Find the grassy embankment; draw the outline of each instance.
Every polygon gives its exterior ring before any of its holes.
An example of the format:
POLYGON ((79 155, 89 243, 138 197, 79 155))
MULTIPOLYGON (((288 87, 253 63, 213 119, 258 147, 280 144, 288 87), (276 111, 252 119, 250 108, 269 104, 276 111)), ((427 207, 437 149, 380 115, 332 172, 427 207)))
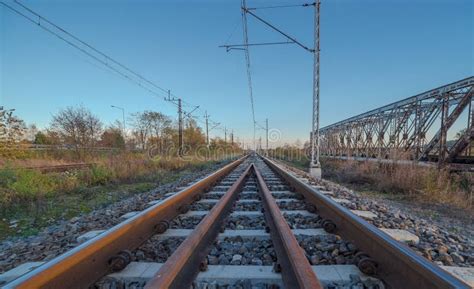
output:
POLYGON ((216 159, 207 161, 198 159, 184 160, 176 158, 156 159, 150 159, 142 154, 134 153, 119 153, 114 155, 102 156, 96 156, 85 161, 95 163, 90 168, 83 170, 54 173, 42 173, 36 170, 18 168, 19 164, 27 167, 43 166, 47 164, 64 164, 71 161, 51 158, 31 158, 20 160, 4 160, 0 168, 0 240, 10 236, 25 236, 34 234, 43 228, 61 219, 69 219, 82 213, 86 213, 129 196, 149 190, 157 186, 175 181, 186 174, 204 169, 218 162, 216 159))
MULTIPOLYGON (((427 203, 440 204, 466 209, 471 209, 474 205, 474 175, 471 173, 448 173, 447 171, 413 165, 382 164, 371 162, 348 161, 342 160, 326 159, 322 158, 323 178, 342 184, 354 190, 367 194, 381 194, 392 199, 406 200, 410 200, 427 203)), ((310 162, 305 158, 283 160, 287 163, 303 170, 307 170, 310 162)))

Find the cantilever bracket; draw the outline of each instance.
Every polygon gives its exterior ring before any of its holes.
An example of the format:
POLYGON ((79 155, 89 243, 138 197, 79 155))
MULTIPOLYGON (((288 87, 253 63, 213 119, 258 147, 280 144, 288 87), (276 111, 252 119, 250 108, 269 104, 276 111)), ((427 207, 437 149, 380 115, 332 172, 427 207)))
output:
POLYGON ((294 43, 311 53, 313 53, 317 50, 308 47, 303 44, 297 40, 293 37, 282 31, 282 30, 271 24, 267 21, 257 15, 245 7, 242 7, 242 9, 245 13, 249 14, 272 29, 276 31, 294 43))

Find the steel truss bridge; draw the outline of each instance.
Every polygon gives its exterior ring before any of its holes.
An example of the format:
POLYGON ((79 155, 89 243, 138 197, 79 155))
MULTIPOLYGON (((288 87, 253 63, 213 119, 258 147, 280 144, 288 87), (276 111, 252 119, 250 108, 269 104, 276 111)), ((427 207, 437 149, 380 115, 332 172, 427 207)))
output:
POLYGON ((429 163, 436 163, 441 166, 448 164, 474 164, 474 150, 473 146, 474 134, 474 106, 473 102, 474 84, 474 76, 446 85, 442 86, 382 107, 361 114, 322 128, 320 132, 320 142, 321 154, 327 157, 359 159, 410 161, 429 163))

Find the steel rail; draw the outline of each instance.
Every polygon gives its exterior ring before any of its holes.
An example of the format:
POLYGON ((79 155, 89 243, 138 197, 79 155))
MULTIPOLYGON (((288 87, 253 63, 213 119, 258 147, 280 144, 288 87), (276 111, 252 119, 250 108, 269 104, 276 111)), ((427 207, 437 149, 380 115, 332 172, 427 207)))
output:
POLYGON ((254 166, 255 172, 258 182, 259 190, 264 206, 264 214, 267 225, 270 229, 270 233, 277 256, 285 288, 300 289, 321 289, 323 288, 311 267, 305 255, 303 250, 299 245, 297 240, 280 210, 258 169, 254 166))
POLYGON ((167 221, 172 219, 187 208, 188 204, 197 198, 203 192, 209 188, 243 162, 247 155, 223 167, 202 180, 186 188, 161 202, 147 209, 135 216, 115 226, 96 237, 48 262, 6 285, 2 289, 32 289, 36 288, 51 289, 64 289, 87 288, 100 278, 116 269, 123 269, 130 260, 128 250, 132 250, 138 247, 153 235, 164 232, 167 228, 167 221))
MULTIPOLYGON (((275 172, 286 181, 309 202, 316 207, 318 214, 327 220, 329 225, 326 230, 330 228, 330 232, 339 234, 345 239, 354 242, 359 249, 376 260, 376 269, 376 276, 382 279, 391 288, 416 289, 424 288, 441 289, 450 288, 467 289, 472 287, 417 254, 407 246, 397 241, 379 229, 352 213, 347 209, 289 173, 271 160, 262 156, 265 162, 275 172)), ((359 263, 359 268, 364 271, 359 263)))
POLYGON ((254 164, 250 164, 237 180, 218 201, 218 202, 209 212, 191 233, 168 259, 151 280, 147 282, 145 289, 173 289, 190 288, 194 279, 200 270, 205 270, 207 266, 205 259, 210 249, 209 248, 217 237, 225 219, 230 212, 233 204, 244 184, 254 164))
POLYGON ((89 168, 96 164, 94 163, 78 163, 74 164, 65 164, 61 165, 43 166, 18 167, 12 169, 17 170, 23 169, 28 170, 36 170, 40 171, 44 173, 53 172, 63 172, 69 170, 81 170, 89 168))

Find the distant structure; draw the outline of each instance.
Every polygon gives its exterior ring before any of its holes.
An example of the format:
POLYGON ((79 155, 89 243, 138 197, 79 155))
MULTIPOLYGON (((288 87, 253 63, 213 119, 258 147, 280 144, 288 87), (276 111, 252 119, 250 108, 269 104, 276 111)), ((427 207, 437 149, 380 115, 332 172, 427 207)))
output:
POLYGON ((407 160, 423 162, 437 162, 439 166, 449 163, 461 163, 474 165, 474 152, 473 148, 474 132, 474 107, 473 103, 474 83, 474 76, 430 90, 425 92, 347 119, 325 127, 320 130, 322 155, 328 157, 370 159, 407 160), (448 135, 453 136, 454 140, 448 141, 448 135))

